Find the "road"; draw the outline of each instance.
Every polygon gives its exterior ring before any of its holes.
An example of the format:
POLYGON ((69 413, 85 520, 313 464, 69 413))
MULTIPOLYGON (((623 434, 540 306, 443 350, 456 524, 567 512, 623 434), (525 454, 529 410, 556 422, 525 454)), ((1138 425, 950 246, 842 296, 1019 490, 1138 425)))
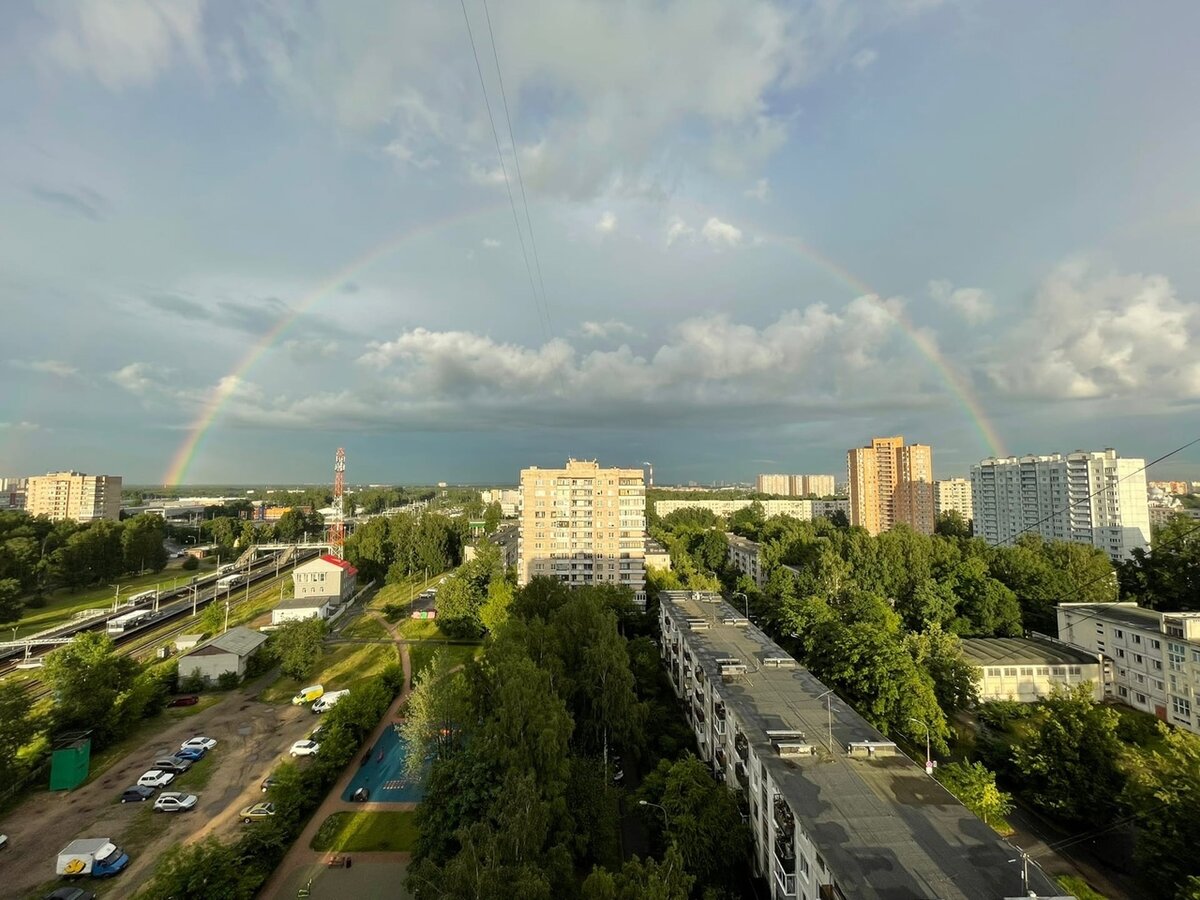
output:
POLYGON ((1077 841, 1077 835, 1064 831, 1028 809, 1014 804, 1014 809, 1006 818, 1016 831, 1007 839, 1014 845, 1022 849, 1050 876, 1075 875, 1082 877, 1109 900, 1135 900, 1144 896, 1144 891, 1128 873, 1131 851, 1129 838, 1120 830, 1077 841), (1124 869, 1118 868, 1122 859, 1128 862, 1124 869))

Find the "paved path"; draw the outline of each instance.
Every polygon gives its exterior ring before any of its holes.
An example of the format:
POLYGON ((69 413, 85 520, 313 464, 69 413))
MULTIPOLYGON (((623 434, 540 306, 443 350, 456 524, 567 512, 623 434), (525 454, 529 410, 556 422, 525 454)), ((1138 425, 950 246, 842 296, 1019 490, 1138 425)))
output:
POLYGON ((1079 840, 1022 806, 1014 805, 1012 812, 1006 817, 1015 830, 1006 840, 1025 851, 1048 875, 1075 875, 1083 877, 1091 886, 1110 900, 1131 900, 1139 896, 1139 888, 1132 877, 1114 868, 1113 861, 1126 853, 1115 852, 1106 858, 1096 847, 1114 836, 1101 836, 1096 840, 1079 840), (1060 842, 1067 842, 1065 846, 1056 846, 1060 842))
MULTIPOLYGON (((325 870, 324 861, 330 853, 314 851, 310 847, 313 838, 323 822, 333 813, 348 810, 359 811, 377 809, 395 810, 412 809, 416 804, 374 803, 350 803, 341 799, 342 794, 359 769, 359 755, 355 754, 303 831, 275 871, 259 895, 264 898, 294 896, 298 870, 308 870, 310 879, 325 870)), ((385 730, 400 720, 398 716, 399 710, 410 694, 412 681, 411 661, 407 645, 399 644, 404 677, 403 688, 365 744, 368 748, 377 742, 385 730)), ((376 861, 407 862, 410 853, 356 853, 352 855, 355 863, 376 861)), ((395 628, 384 621, 386 627, 395 637, 395 628)), ((372 614, 364 609, 363 615, 372 614)))

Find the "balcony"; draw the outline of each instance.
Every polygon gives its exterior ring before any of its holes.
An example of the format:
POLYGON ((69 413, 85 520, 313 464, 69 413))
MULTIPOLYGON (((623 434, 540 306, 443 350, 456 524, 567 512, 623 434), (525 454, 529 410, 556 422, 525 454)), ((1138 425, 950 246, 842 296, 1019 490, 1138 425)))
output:
POLYGON ((773 878, 777 886, 778 893, 783 896, 797 896, 797 878, 795 874, 791 874, 783 873, 773 866, 773 878))
POLYGON ((773 805, 775 829, 782 834, 786 834, 789 841, 794 832, 794 818, 790 808, 780 795, 776 795, 773 805))
POLYGON ((742 761, 738 761, 735 765, 734 769, 735 777, 738 782, 748 795, 749 785, 748 774, 746 764, 742 761))
POLYGON ((794 875, 796 870, 796 859, 794 843, 791 839, 776 838, 773 846, 774 858, 774 864, 785 874, 794 875))
POLYGON ((744 762, 748 759, 748 741, 743 733, 736 734, 734 743, 735 751, 741 760, 744 762))

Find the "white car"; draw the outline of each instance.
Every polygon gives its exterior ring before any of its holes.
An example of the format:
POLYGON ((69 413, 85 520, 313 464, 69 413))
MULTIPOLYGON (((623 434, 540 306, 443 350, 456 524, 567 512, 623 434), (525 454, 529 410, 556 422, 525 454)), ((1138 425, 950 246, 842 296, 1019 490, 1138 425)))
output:
POLYGON ((183 811, 191 809, 196 806, 198 799, 196 795, 176 792, 162 792, 156 801, 153 808, 160 811, 183 811))
POLYGON ((138 780, 137 785, 152 788, 160 788, 168 785, 173 781, 175 777, 174 773, 166 772, 155 768, 144 773, 138 780))
POLYGON ((197 736, 183 742, 180 749, 202 749, 205 751, 211 751, 218 743, 215 739, 203 736, 197 736))
POLYGON ((311 740, 299 740, 293 744, 290 750, 290 756, 295 757, 313 755, 317 754, 319 747, 319 743, 311 740))

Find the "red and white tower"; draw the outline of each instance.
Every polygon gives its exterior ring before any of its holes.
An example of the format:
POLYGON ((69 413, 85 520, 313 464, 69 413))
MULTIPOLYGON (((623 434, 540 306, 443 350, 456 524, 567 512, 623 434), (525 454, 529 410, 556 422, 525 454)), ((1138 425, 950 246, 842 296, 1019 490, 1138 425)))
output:
POLYGON ((334 555, 342 558, 345 537, 344 495, 345 485, 345 452, 343 448, 338 448, 335 457, 333 496, 332 502, 333 518, 329 533, 334 555))

